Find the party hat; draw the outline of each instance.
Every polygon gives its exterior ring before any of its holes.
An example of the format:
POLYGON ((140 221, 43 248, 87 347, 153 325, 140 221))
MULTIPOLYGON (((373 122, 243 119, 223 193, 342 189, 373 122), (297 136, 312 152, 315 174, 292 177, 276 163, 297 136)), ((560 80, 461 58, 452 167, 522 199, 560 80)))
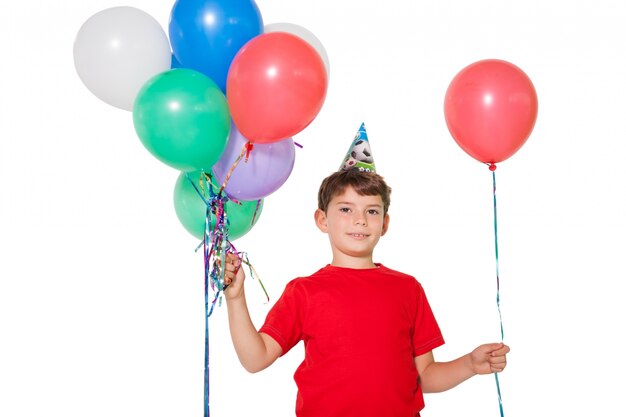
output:
POLYGON ((364 172, 375 172, 376 170, 366 130, 363 122, 362 123, 345 157, 338 171, 345 171, 355 169, 364 172))

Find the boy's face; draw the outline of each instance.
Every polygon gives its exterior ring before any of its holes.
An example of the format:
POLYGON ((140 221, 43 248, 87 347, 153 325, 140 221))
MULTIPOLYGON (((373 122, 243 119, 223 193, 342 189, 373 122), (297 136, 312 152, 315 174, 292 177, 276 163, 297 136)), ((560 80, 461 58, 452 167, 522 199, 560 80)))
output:
POLYGON ((365 196, 357 194, 351 187, 347 187, 344 193, 333 197, 328 206, 326 212, 318 209, 315 214, 316 224, 321 231, 328 233, 333 253, 333 264, 341 264, 347 266, 359 264, 371 266, 373 251, 378 241, 387 231, 390 216, 383 214, 383 202, 381 196, 365 196))

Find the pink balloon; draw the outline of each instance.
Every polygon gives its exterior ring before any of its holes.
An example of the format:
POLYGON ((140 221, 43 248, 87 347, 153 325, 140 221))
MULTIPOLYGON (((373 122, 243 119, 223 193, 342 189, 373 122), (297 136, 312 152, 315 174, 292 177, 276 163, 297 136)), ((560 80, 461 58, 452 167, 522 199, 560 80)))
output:
POLYGON ((490 164, 495 168, 495 163, 506 160, 521 148, 533 130, 538 112, 538 103, 536 91, 529 77, 518 67, 506 61, 491 59, 476 62, 466 67, 457 74, 448 87, 445 98, 444 110, 447 127, 457 144, 468 154, 479 161, 490 164))
POLYGON ((269 143, 291 137, 306 128, 318 114, 325 99, 327 88, 327 74, 321 57, 312 46, 298 36, 282 32, 273 32, 259 35, 248 42, 241 48, 231 63, 227 80, 227 99, 233 120, 243 135, 251 141, 257 143, 269 143))
MULTIPOLYGON (((295 161, 295 147, 292 138, 266 144, 260 143, 254 143, 247 162, 243 157, 235 167, 226 185, 225 190, 230 197, 240 200, 256 200, 266 197, 282 186, 291 174, 295 161)), ((220 186, 231 170, 235 162, 248 142, 248 139, 244 137, 234 124, 232 124, 230 136, 225 150, 221 157, 213 167, 213 173, 220 186)))

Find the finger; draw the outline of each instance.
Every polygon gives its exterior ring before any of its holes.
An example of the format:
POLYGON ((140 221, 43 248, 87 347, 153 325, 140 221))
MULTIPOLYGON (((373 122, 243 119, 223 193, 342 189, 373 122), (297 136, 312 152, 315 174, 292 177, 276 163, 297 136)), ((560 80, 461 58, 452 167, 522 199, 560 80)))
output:
POLYGON ((499 348, 498 348, 491 352, 490 356, 505 356, 508 352, 509 354, 510 350, 509 346, 505 345, 506 344, 501 343, 499 348))
POLYGON ((503 371, 504 369, 504 367, 497 367, 491 366, 491 368, 490 368, 492 373, 499 373, 503 371))
POLYGON ((241 258, 235 254, 233 253, 228 253, 226 257, 227 261, 227 263, 229 263, 233 265, 238 266, 241 264, 241 258))
POLYGON ((235 272, 235 273, 239 270, 241 266, 241 262, 240 258, 235 257, 230 260, 227 260, 225 267, 225 270, 235 272))
POLYGON ((217 266, 220 267, 228 268, 229 265, 234 265, 234 262, 229 259, 228 257, 228 255, 223 263, 222 261, 223 257, 216 257, 215 261, 216 261, 217 266))
POLYGON ((490 360, 490 368, 492 372, 501 372, 505 369, 506 365, 507 365, 506 360, 504 357, 499 357, 498 359, 490 360))
POLYGON ((505 346, 504 343, 500 342, 496 343, 489 343, 482 346, 485 350, 491 353, 500 349, 504 346, 505 346))
POLYGON ((497 356, 499 357, 495 357, 489 358, 489 362, 491 366, 500 367, 501 367, 504 365, 506 365, 507 361, 505 356, 497 356))

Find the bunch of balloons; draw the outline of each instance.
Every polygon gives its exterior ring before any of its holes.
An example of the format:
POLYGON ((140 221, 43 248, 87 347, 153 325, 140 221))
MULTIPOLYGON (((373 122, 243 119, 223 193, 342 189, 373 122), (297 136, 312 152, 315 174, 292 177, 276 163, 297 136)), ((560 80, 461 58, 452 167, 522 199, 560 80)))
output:
POLYGON ((168 36, 156 20, 144 11, 128 6, 114 7, 98 12, 85 21, 78 32, 74 45, 74 62, 79 77, 92 93, 110 105, 132 112, 134 128, 143 145, 156 159, 181 172, 173 192, 177 218, 192 235, 203 239, 209 195, 201 185, 207 178, 225 199, 231 241, 242 236, 251 229, 260 214, 263 199, 284 184, 293 169, 295 158, 293 137, 309 125, 320 111, 326 96, 329 72, 328 57, 320 41, 307 29, 293 23, 277 23, 265 26, 259 9, 253 0, 177 0, 171 10, 168 36), (257 210, 244 209, 253 205, 257 210))
POLYGON ((205 417, 210 417, 208 318, 225 287, 223 266, 227 253, 238 253, 254 275, 246 254, 235 251, 232 241, 246 234, 255 224, 261 213, 264 198, 278 189, 290 176, 295 160, 293 136, 308 126, 321 110, 327 91, 329 69, 327 56, 320 41, 307 29, 291 23, 278 23, 265 27, 258 7, 253 0, 177 0, 172 7, 169 24, 169 37, 155 19, 143 11, 132 7, 114 7, 95 14, 81 26, 74 43, 74 61, 78 75, 92 93, 110 105, 132 112, 135 131, 145 148, 157 159, 180 172, 174 188, 174 204, 177 217, 186 230, 203 241, 205 284, 205 417), (213 302, 209 300, 209 286, 214 290, 213 302))

